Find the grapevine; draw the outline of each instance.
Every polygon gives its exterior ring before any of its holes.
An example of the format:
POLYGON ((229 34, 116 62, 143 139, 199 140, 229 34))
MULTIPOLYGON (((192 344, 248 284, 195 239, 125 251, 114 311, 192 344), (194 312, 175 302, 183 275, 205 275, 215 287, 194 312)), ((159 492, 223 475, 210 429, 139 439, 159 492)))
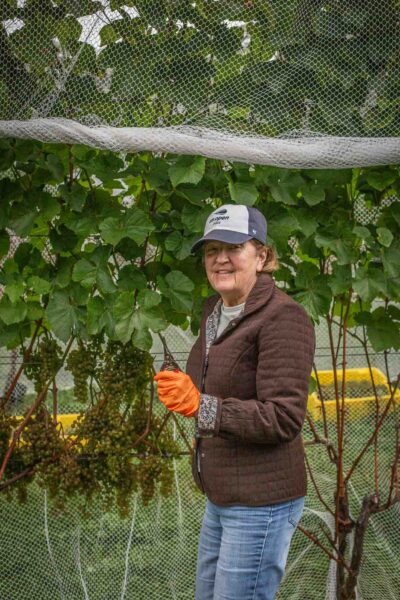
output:
MULTIPOLYGON (((139 493, 144 503, 149 503, 157 491, 163 495, 169 495, 173 484, 173 472, 171 458, 180 454, 180 447, 173 437, 171 429, 164 426, 165 419, 152 410, 152 358, 150 354, 131 345, 113 341, 105 342, 99 335, 88 340, 78 340, 77 345, 68 355, 65 366, 72 374, 74 382, 74 397, 82 404, 82 409, 71 431, 64 432, 54 416, 42 402, 28 421, 5 472, 5 481, 25 471, 30 474, 5 491, 10 499, 16 494, 20 502, 26 499, 30 482, 34 477, 38 484, 46 489, 57 508, 64 509, 70 498, 75 498, 84 514, 88 512, 93 501, 100 501, 106 511, 115 505, 121 516, 127 516, 133 494, 139 493)), ((25 374, 33 381, 37 394, 62 366, 62 350, 51 337, 43 337, 39 342, 25 374)), ((2 413, 0 417, 0 461, 6 452, 13 430, 17 425, 17 419, 2 413)))

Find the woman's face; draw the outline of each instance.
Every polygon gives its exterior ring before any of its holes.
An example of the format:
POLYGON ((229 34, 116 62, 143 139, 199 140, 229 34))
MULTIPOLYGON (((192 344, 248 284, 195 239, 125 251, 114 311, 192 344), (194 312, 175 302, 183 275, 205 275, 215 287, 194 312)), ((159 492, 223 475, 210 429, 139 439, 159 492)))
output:
POLYGON ((242 244, 232 244, 216 241, 210 241, 205 243, 204 250, 204 259, 207 276, 211 286, 220 294, 226 306, 233 306, 241 303, 245 301, 256 281, 258 272, 261 272, 266 258, 266 249, 257 249, 250 240, 242 244))

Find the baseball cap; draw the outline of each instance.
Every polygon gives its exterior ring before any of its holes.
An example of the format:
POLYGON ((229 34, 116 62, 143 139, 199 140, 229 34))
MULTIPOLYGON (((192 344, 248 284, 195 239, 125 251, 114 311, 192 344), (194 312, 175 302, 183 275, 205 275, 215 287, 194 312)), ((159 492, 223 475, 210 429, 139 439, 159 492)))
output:
POLYGON ((191 250, 192 253, 199 249, 207 240, 213 240, 236 244, 240 244, 254 238, 264 244, 266 243, 267 227, 267 223, 265 218, 261 212, 256 208, 243 205, 236 205, 226 204, 215 210, 210 214, 206 222, 203 237, 196 241, 191 250))

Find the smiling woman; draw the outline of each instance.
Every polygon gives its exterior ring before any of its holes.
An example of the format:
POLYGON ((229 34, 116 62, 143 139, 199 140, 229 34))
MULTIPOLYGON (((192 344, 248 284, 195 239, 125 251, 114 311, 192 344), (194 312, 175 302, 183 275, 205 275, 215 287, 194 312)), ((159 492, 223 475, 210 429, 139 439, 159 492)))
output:
POLYGON ((208 280, 217 294, 206 300, 199 337, 189 355, 186 374, 162 371, 156 376, 159 398, 171 410, 196 418, 195 452, 191 470, 197 485, 208 497, 199 542, 195 600, 274 600, 284 571, 291 539, 302 513, 306 488, 306 478, 301 431, 305 416, 309 383, 315 349, 315 335, 310 319, 303 308, 275 285, 271 274, 278 266, 275 252, 266 245, 267 223, 259 209, 242 205, 225 205, 212 212, 207 221, 203 237, 193 245, 193 252, 203 248, 203 262, 208 280))
POLYGON ((245 301, 249 293, 256 281, 258 273, 262 272, 267 255, 266 249, 262 246, 258 249, 249 241, 239 244, 231 244, 224 242, 210 241, 205 243, 204 255, 205 257, 205 265, 207 276, 211 285, 221 296, 225 306, 235 306, 245 301))
MULTIPOLYGON (((255 239, 251 239, 250 243, 254 245, 257 250, 265 249, 266 254, 266 258, 261 272, 272 273, 278 270, 280 266, 278 257, 274 247, 272 245, 264 244, 255 239)), ((205 249, 203 245, 202 263, 205 267, 205 249)), ((242 244, 229 244, 226 246, 238 247, 242 246, 242 244)))

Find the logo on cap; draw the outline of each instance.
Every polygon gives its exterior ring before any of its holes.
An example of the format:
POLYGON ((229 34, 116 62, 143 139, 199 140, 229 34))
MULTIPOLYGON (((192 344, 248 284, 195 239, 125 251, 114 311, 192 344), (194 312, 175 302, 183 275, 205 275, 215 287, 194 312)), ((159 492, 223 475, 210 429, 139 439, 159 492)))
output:
POLYGON ((215 212, 215 214, 225 214, 229 211, 226 209, 222 209, 220 210, 215 212))

